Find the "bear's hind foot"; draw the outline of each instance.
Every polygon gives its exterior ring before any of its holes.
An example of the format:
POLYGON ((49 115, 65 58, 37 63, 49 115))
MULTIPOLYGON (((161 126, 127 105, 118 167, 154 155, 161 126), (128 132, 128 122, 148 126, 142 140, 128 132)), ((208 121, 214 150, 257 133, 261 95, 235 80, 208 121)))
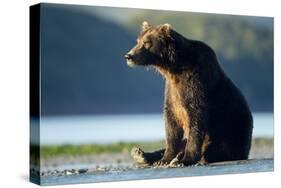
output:
POLYGON ((131 155, 136 163, 138 167, 142 167, 149 166, 149 164, 146 158, 145 159, 145 154, 143 150, 142 149, 138 147, 134 147, 133 149, 132 147, 131 154, 131 155))

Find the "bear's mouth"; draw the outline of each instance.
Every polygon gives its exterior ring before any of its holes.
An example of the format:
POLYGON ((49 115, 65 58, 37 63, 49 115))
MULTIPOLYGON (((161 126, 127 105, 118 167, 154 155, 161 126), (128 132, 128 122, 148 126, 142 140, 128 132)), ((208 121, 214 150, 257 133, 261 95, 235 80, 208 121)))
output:
POLYGON ((129 67, 135 67, 139 64, 137 64, 133 61, 131 60, 127 60, 126 62, 129 67))
POLYGON ((131 54, 126 54, 125 57, 127 65, 131 67, 141 66, 145 66, 150 64, 143 63, 146 61, 141 61, 135 56, 129 55, 131 54))
POLYGON ((136 64, 132 59, 132 55, 129 53, 128 53, 123 57, 125 57, 127 65, 131 67, 135 67, 136 65, 136 64))

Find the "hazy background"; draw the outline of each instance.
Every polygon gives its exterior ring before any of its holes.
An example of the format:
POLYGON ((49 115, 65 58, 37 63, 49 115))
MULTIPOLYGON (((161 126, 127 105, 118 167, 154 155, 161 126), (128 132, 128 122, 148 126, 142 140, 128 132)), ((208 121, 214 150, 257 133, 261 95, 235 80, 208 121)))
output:
POLYGON ((136 38, 139 33, 141 23, 145 20, 152 24, 158 24, 169 23, 177 31, 187 37, 204 41, 215 50, 223 68, 245 96, 253 112, 273 112, 273 18, 224 15, 181 12, 102 7, 43 4, 41 11, 41 99, 42 103, 41 110, 43 117, 77 115, 124 114, 143 114, 154 113, 158 114, 162 112, 164 82, 161 76, 152 71, 141 68, 132 69, 127 66, 123 57, 126 52, 134 46, 136 38))

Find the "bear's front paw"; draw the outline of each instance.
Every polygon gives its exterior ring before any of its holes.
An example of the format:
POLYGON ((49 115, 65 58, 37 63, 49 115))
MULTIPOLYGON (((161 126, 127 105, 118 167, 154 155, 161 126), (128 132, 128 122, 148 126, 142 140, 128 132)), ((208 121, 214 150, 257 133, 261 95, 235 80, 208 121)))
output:
POLYGON ((155 167, 159 167, 168 166, 171 160, 163 159, 160 160, 153 163, 154 168, 155 167))
POLYGON ((184 164, 184 166, 191 166, 196 165, 199 160, 195 158, 192 158, 186 155, 179 161, 182 161, 180 162, 184 164))
POLYGON ((167 166, 169 163, 168 161, 159 160, 159 161, 154 162, 153 165, 155 167, 167 166))
POLYGON ((175 158, 169 163, 168 167, 174 168, 177 167, 182 167, 185 165, 181 162, 179 162, 181 161, 176 158, 175 158))
POLYGON ((204 159, 202 159, 196 163, 195 166, 204 166, 208 164, 208 162, 204 159))
POLYGON ((183 167, 184 165, 181 161, 181 160, 183 156, 183 152, 181 152, 172 160, 171 161, 168 166, 173 168, 176 167, 183 167))

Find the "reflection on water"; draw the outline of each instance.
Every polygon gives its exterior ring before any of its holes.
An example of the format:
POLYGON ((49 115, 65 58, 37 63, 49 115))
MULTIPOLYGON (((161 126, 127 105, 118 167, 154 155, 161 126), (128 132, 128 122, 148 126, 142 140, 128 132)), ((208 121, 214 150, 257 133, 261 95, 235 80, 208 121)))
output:
MULTIPOLYGON (((154 114, 150 115, 117 115, 95 116, 78 116, 43 118, 41 119, 40 132, 40 144, 70 144, 93 143, 106 143, 122 141, 149 141, 163 139, 164 137, 164 122, 161 114, 154 114)), ((253 137, 273 137, 273 129, 274 125, 272 113, 254 113, 254 124, 253 137)))

